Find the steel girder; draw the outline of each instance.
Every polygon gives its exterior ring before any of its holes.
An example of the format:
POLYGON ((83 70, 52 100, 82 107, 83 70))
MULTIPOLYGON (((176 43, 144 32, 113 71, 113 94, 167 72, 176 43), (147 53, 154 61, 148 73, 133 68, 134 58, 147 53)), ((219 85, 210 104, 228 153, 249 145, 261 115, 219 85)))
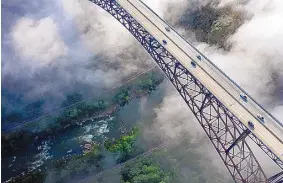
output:
MULTIPOLYGON (((233 144, 239 137, 245 133, 247 128, 210 92, 177 60, 144 28, 122 7, 114 0, 89 0, 104 9, 121 23, 140 43, 156 62, 177 90, 197 119, 211 141, 236 183, 237 182, 254 183, 269 182, 259 163, 256 159, 244 137, 235 144, 233 144)), ((249 135, 275 162, 280 161, 260 140, 250 133, 249 135)))
POLYGON ((280 172, 277 174, 269 178, 269 182, 272 183, 283 183, 283 171, 281 172, 280 172))

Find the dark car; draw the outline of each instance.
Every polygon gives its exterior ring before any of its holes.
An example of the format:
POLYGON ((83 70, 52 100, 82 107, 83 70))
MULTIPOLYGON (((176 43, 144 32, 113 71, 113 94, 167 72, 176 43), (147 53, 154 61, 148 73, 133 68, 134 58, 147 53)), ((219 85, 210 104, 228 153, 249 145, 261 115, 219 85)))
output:
POLYGON ((198 60, 202 61, 201 60, 201 56, 199 55, 197 56, 198 60))
POLYGON ((242 99, 243 100, 246 102, 247 102, 247 96, 245 94, 241 93, 240 96, 242 99))
POLYGON ((165 29, 167 32, 170 32, 170 27, 168 26, 166 26, 165 29))
POLYGON ((196 67, 196 62, 195 61, 191 61, 191 65, 194 67, 196 67))
POLYGON ((250 121, 249 120, 248 125, 252 130, 254 130, 254 124, 250 121))
POLYGON ((168 41, 164 40, 162 41, 165 46, 167 43, 167 42, 168 41))
POLYGON ((262 115, 258 114, 257 113, 257 118, 260 119, 261 122, 264 122, 264 117, 262 115))

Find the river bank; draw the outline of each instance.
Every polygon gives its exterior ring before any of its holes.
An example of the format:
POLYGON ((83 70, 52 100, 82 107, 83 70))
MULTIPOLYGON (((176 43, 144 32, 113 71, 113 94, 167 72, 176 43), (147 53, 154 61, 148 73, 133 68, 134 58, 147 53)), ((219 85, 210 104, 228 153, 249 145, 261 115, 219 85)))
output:
POLYGON ((2 146, 2 156, 4 159, 2 166, 8 167, 7 174, 2 178, 7 180, 11 177, 21 174, 18 178, 10 179, 10 182, 15 182, 22 181, 22 179, 18 180, 19 177, 27 177, 34 176, 33 172, 37 172, 45 166, 45 164, 51 160, 59 160, 66 161, 66 159, 73 159, 70 157, 75 157, 75 159, 79 156, 83 157, 88 155, 96 145, 100 146, 108 137, 105 137, 109 134, 114 135, 115 138, 127 133, 128 130, 122 125, 122 122, 118 122, 115 116, 122 108, 130 103, 133 99, 141 97, 151 93, 163 80, 163 76, 154 77, 154 76, 147 75, 142 79, 139 78, 133 85, 123 87, 112 97, 112 101, 106 101, 100 100, 93 103, 81 104, 63 111, 53 119, 49 117, 48 118, 58 123, 55 125, 53 124, 41 131, 34 131, 36 132, 25 130, 2 134, 2 142, 4 142, 2 146), (78 148, 63 148, 64 150, 54 150, 61 143, 66 146, 63 142, 74 137, 75 132, 76 133, 84 134, 76 139, 80 139, 80 143, 76 142, 68 142, 70 146, 78 148), (35 160, 35 156, 43 157, 44 160, 35 160), (32 160, 33 162, 33 166, 28 166, 32 160), (19 169, 15 168, 15 164, 18 164, 17 167, 22 167, 19 169), (92 111, 88 109, 96 109, 92 111), (83 130, 78 130, 76 129, 85 129, 83 130))

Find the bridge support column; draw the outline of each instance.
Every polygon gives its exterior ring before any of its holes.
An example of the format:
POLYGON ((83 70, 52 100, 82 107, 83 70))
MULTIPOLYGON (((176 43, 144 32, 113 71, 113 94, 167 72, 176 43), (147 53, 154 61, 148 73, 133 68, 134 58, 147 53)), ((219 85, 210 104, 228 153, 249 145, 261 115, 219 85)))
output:
POLYGON ((247 129, 241 134, 240 135, 231 145, 226 151, 226 153, 230 153, 229 152, 236 144, 238 144, 238 142, 243 140, 244 139, 250 134, 250 130, 248 129, 247 129))

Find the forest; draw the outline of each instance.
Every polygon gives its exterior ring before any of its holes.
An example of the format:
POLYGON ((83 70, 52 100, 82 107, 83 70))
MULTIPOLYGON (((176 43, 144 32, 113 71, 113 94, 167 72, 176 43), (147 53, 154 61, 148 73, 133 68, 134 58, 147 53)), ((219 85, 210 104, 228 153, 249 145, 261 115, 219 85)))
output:
MULTIPOLYGON (((42 141, 50 138, 54 138, 56 135, 73 128, 77 128, 81 126, 83 121, 88 121, 84 119, 90 118, 98 120, 118 112, 120 108, 122 108, 128 104, 134 98, 138 98, 150 94, 164 79, 162 75, 151 72, 137 79, 133 82, 116 90, 110 100, 97 100, 80 102, 83 97, 76 93, 73 95, 66 97, 66 101, 62 102, 62 107, 71 106, 63 109, 58 115, 46 118, 45 121, 51 120, 52 122, 43 128, 35 131, 26 127, 24 129, 20 128, 19 130, 2 133, 2 155, 4 158, 14 156, 29 150, 31 144, 35 147, 42 141), (74 105, 70 104, 77 103, 74 105)), ((116 157, 116 163, 118 164, 126 161, 141 153, 140 149, 136 146, 136 140, 139 135, 139 131, 138 127, 134 127, 126 131, 120 136, 115 138, 107 139, 98 144, 89 144, 89 147, 83 153, 57 159, 51 159, 35 170, 22 174, 11 179, 10 182, 19 183, 21 182, 26 183, 30 182, 39 183, 43 182, 46 178, 47 174, 53 173, 56 178, 57 175, 57 182, 66 182, 71 176, 80 176, 95 172, 99 172, 103 170, 103 158, 105 158, 105 153, 108 152, 113 153, 116 157)), ((147 162, 149 170, 148 174, 150 175, 153 171, 161 171, 155 163, 151 166, 147 162)), ((32 113, 33 109, 29 107, 30 115, 36 116, 38 112, 32 113)), ((126 180, 126 178, 120 179, 127 182, 133 182, 135 178, 126 180)), ((44 123, 41 121, 35 121, 31 123, 44 123)), ((38 107, 38 105, 31 105, 34 107, 38 107)), ((28 127, 31 125, 27 124, 28 127)), ((124 175, 126 170, 125 168, 124 175)))

